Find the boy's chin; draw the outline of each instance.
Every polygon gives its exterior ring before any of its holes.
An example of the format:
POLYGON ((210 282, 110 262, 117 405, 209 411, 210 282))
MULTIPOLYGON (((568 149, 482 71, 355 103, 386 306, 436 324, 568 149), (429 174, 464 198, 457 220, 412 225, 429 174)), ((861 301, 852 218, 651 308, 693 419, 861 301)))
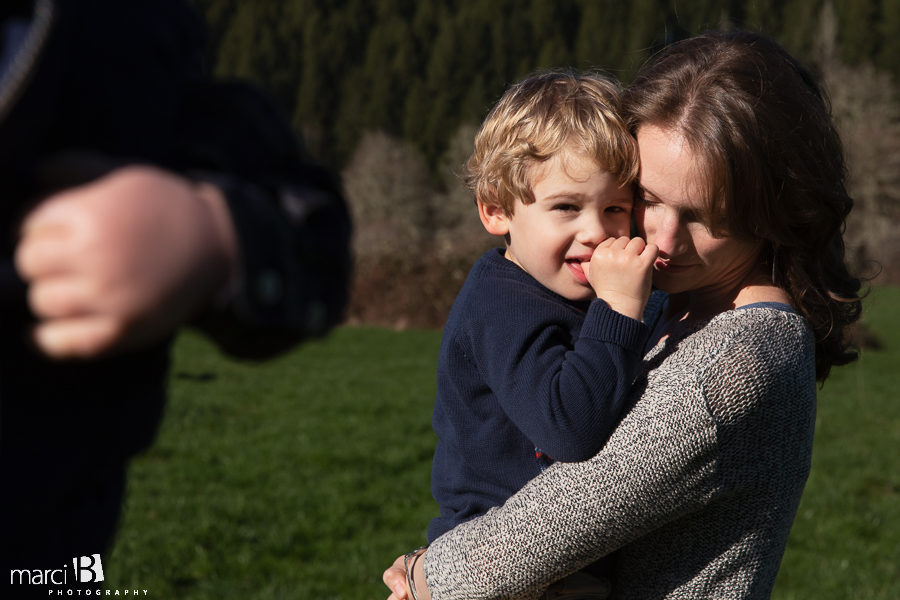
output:
POLYGON ((557 294, 573 302, 584 302, 592 300, 596 297, 592 289, 589 288, 583 292, 580 292, 576 290, 567 290, 566 292, 556 291, 557 294))

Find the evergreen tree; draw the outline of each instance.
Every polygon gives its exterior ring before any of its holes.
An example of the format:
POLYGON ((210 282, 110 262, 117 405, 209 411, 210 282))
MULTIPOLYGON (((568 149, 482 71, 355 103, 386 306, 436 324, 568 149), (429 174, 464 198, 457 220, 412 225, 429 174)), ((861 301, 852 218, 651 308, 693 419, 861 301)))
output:
POLYGON ((878 29, 881 35, 882 42, 879 53, 874 57, 875 65, 893 74, 896 80, 900 81, 900 1, 894 0, 882 0, 881 17, 878 29))
POLYGON ((727 5, 718 0, 693 0, 687 7, 681 2, 670 2, 669 14, 675 18, 678 26, 682 28, 692 36, 707 30, 716 29, 728 24, 730 14, 727 5))
POLYGON ((873 60, 878 56, 880 48, 880 30, 879 26, 880 14, 880 2, 876 0, 833 0, 839 24, 838 42, 843 58, 851 64, 859 64, 868 60, 873 60))
POLYGON ((627 3, 602 0, 350 0, 260 0, 242 3, 237 0, 190 0, 207 21, 214 74, 249 79, 267 88, 292 116, 295 127, 303 133, 318 156, 338 167, 346 161, 365 131, 380 130, 413 142, 434 165, 461 124, 477 124, 507 86, 538 68, 566 67, 605 70, 627 82, 644 59, 667 43, 719 25, 741 26, 771 34, 806 63, 811 61, 824 1, 833 2, 838 23, 839 48, 847 61, 872 64, 900 76, 900 1, 891 0, 635 0, 627 3))
POLYGON ((679 20, 677 11, 673 10, 665 0, 635 0, 631 5, 631 11, 627 21, 628 25, 624 30, 624 48, 627 49, 615 64, 620 65, 620 77, 624 80, 630 80, 639 67, 649 56, 668 44, 684 38, 690 34, 679 20))
POLYGON ((207 28, 207 43, 210 68, 214 66, 222 44, 223 35, 239 4, 238 0, 192 0, 188 3, 204 18, 207 28))
POLYGON ((812 55, 814 43, 817 38, 820 17, 822 10, 823 0, 787 0, 782 7, 783 23, 779 40, 786 48, 790 52, 799 58, 808 61, 812 55))
POLYGON ((575 36, 569 34, 570 25, 566 23, 565 16, 571 13, 571 2, 548 0, 532 0, 529 15, 532 45, 538 49, 533 68, 542 69, 564 67, 572 63, 572 56, 567 42, 575 36))
POLYGON ((774 37, 780 37, 785 25, 783 15, 783 8, 784 2, 781 0, 755 0, 747 1, 745 0, 743 8, 744 12, 742 25, 751 30, 765 33, 774 37))
POLYGON ((459 96, 465 89, 466 83, 462 78, 471 75, 457 69, 457 54, 469 50, 461 46, 456 34, 456 21, 448 14, 444 14, 440 20, 438 30, 430 53, 424 87, 424 97, 430 109, 423 115, 424 119, 420 125, 416 139, 429 159, 433 159, 440 151, 440 138, 450 130, 449 124, 459 96))
POLYGON ((293 118, 294 125, 303 132, 309 145, 317 154, 323 151, 323 139, 326 134, 326 123, 330 123, 329 106, 336 102, 336 96, 332 87, 327 85, 327 60, 324 54, 325 49, 318 34, 323 28, 326 18, 320 11, 314 9, 308 12, 298 33, 302 41, 301 50, 301 66, 298 78, 293 118))
POLYGON ((363 106, 365 124, 369 129, 386 131, 392 134, 400 134, 402 126, 402 105, 395 100, 404 97, 408 93, 409 81, 407 75, 412 68, 413 54, 412 40, 408 23, 397 15, 389 12, 379 15, 378 19, 371 31, 364 59, 363 70, 365 77, 364 90, 359 90, 365 98, 363 106))

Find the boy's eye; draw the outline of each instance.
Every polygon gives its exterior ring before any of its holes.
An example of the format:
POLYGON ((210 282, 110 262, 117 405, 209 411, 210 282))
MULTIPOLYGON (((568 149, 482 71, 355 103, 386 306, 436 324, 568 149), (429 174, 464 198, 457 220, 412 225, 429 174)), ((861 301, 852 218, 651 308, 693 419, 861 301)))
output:
POLYGON ((610 206, 605 208, 604 212, 613 214, 618 213, 626 213, 630 212, 624 207, 620 206, 610 206))
POLYGON ((568 203, 561 203, 554 205, 553 210, 567 212, 572 211, 576 211, 580 208, 577 205, 568 203))

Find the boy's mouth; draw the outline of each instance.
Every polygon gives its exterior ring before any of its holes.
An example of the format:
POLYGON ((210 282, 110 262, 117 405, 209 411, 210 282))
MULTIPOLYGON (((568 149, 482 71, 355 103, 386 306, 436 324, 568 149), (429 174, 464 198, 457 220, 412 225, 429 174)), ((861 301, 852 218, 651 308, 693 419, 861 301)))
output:
POLYGON ((568 257, 564 260, 567 266, 575 277, 578 282, 582 284, 587 284, 588 282, 587 276, 584 270, 583 264, 590 261, 590 256, 586 257, 568 257))
POLYGON ((569 256, 565 258, 565 261, 570 264, 581 266, 584 263, 589 263, 593 255, 587 255, 585 256, 569 256))

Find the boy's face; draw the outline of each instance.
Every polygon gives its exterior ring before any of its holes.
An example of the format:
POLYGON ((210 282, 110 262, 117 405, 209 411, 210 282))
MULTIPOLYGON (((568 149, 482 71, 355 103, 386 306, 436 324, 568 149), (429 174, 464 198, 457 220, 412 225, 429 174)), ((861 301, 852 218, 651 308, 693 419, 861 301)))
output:
POLYGON ((598 167, 593 159, 582 154, 570 152, 561 154, 534 168, 532 186, 535 202, 529 205, 517 200, 513 215, 504 215, 499 208, 479 205, 483 222, 490 233, 508 236, 506 257, 517 264, 548 289, 570 300, 584 300, 595 297, 584 271, 583 263, 589 262, 596 246, 608 237, 629 236, 633 195, 630 187, 620 188, 614 176, 598 167))

